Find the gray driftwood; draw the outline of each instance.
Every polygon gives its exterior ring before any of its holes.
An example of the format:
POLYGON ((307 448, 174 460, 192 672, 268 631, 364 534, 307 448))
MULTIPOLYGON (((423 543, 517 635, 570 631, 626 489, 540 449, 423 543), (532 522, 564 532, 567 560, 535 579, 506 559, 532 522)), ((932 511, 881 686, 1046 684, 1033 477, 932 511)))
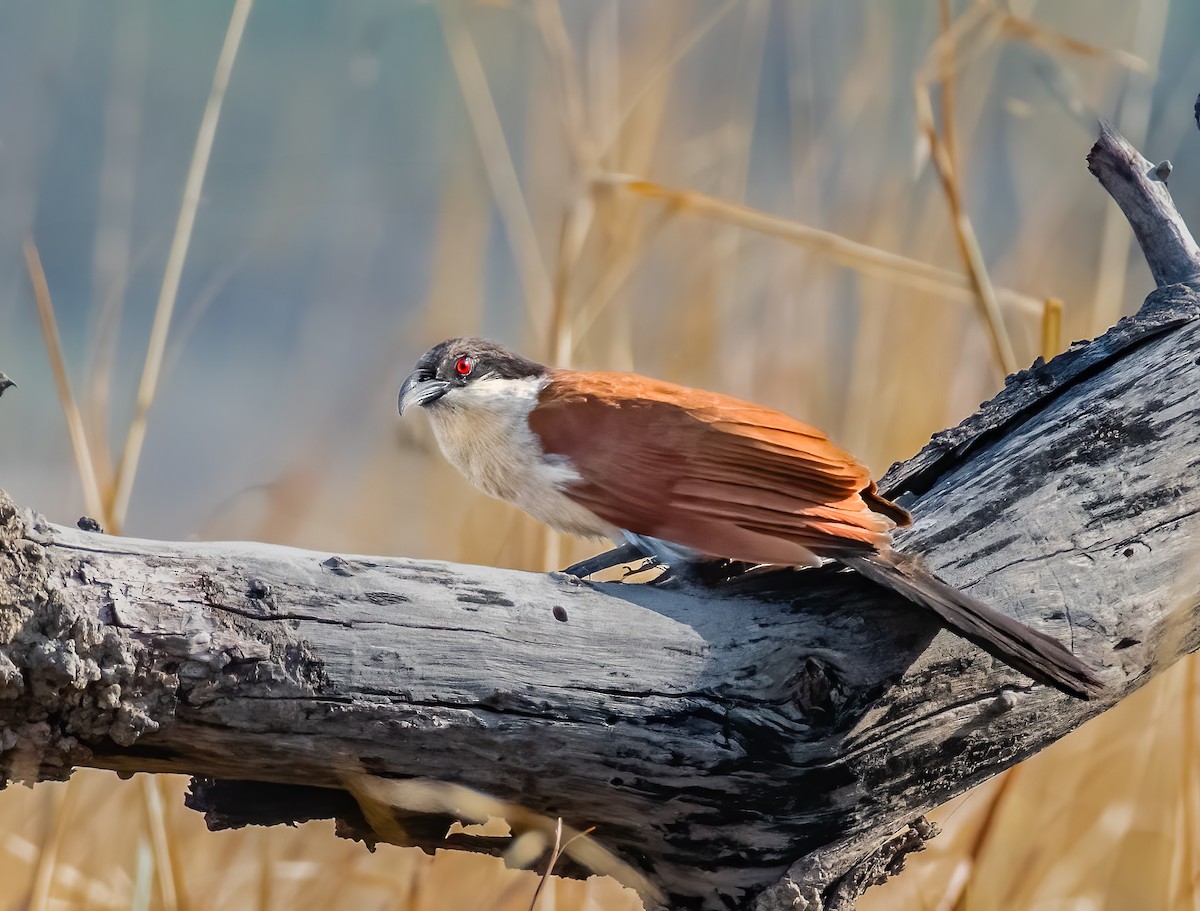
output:
MULTIPOLYGON (((337 816, 345 833, 440 848, 454 806, 401 808, 400 826, 376 834, 342 788, 357 776, 452 781, 583 829, 649 879, 672 907, 845 908, 934 833, 920 814, 1034 753, 1116 702, 1197 645, 1200 431, 1200 263, 1194 243, 1180 242, 1155 275, 1170 277, 1138 313, 1099 339, 1013 377, 996 400, 889 473, 883 487, 909 504, 917 520, 899 539, 899 549, 921 553, 947 580, 1060 638, 1099 669, 1112 690, 1102 699, 1082 703, 1030 682, 851 572, 825 569, 769 576, 739 590, 673 590, 402 559, 324 554, 258 544, 140 542, 50 524, 0 496, 0 780, 62 779, 76 766, 189 773, 198 777, 191 800, 217 826, 337 816)), ((1117 135, 1105 129, 1090 162, 1107 188, 1141 166, 1117 135)), ((1137 232, 1143 247, 1159 250, 1154 221, 1191 242, 1167 198, 1137 232)), ((493 852, 503 843, 456 836, 456 845, 493 852)), ((1140 214, 1136 192, 1121 205, 1140 214)))

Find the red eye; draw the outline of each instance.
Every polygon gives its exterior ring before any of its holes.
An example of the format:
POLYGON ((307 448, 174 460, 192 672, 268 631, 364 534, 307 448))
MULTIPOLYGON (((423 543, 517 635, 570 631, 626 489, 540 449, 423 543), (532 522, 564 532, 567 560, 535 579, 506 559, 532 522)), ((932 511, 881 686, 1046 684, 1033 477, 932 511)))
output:
POLYGON ((472 371, 474 367, 474 359, 470 357, 460 357, 455 364, 456 373, 461 376, 468 376, 472 371))

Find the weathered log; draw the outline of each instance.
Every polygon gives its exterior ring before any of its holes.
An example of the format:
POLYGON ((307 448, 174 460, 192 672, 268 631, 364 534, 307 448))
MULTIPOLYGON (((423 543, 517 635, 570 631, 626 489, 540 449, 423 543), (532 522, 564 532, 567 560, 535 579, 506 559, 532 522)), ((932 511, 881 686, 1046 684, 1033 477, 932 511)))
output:
MULTIPOLYGON (((917 521, 897 539, 900 550, 921 553, 946 580, 1060 638, 1101 671, 1110 691, 1086 703, 1037 685, 937 627, 929 617, 850 572, 827 568, 774 574, 737 590, 676 590, 391 558, 330 555, 259 544, 154 542, 112 537, 47 523, 0 496, 0 779, 64 779, 75 766, 174 772, 259 784, 198 783, 194 802, 222 826, 337 815, 352 835, 372 832, 343 788, 362 777, 451 781, 583 828, 655 884, 673 907, 819 908, 844 907, 932 833, 922 824, 883 844, 923 812, 1029 756, 1092 717, 1200 644, 1194 535, 1200 534, 1200 285, 1186 244, 1177 244, 1172 275, 1192 277, 1154 292, 1140 313, 1097 340, 1017 375, 978 414, 887 474, 885 490, 904 499, 917 521)), ((453 804, 408 806, 386 838, 439 848, 453 804)), ((1121 168, 1128 157, 1093 155, 1093 166, 1121 168)), ((456 837, 456 844, 495 852, 501 844, 456 837)))

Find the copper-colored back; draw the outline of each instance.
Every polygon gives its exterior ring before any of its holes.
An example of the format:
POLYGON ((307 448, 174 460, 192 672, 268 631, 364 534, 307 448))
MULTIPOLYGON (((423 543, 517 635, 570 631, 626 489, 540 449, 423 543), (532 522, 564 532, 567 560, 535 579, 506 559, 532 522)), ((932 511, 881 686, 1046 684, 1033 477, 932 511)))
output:
POLYGON ((868 552, 889 545, 891 527, 908 521, 905 511, 877 495, 867 469, 818 430, 774 410, 726 396, 628 374, 554 371, 529 421, 546 454, 567 456, 584 480, 568 494, 610 523, 630 531, 674 542, 708 554, 753 562, 810 565, 820 556, 844 552, 868 552))

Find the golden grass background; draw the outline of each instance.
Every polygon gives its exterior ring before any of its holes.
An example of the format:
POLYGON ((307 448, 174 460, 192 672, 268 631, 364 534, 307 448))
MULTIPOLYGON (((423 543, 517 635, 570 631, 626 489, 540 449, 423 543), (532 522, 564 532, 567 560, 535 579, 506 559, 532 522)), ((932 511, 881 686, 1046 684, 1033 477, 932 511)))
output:
MULTIPOLYGON (((553 363, 635 370, 756 399, 818 424, 880 472, 995 392, 1005 371, 1102 331, 1151 289, 1126 224, 1082 166, 1098 112, 1110 117, 1150 158, 1176 161, 1170 188, 1195 226, 1197 135, 1189 113, 1200 76, 1192 45, 1200 13, 1184 2, 929 0, 903 2, 630 1, 235 3, 0 6, 0 55, 39 77, 0 87, 7 206, 0 222, 6 295, 0 302, 0 366, 22 385, 0 401, 0 486, 60 523, 91 513, 111 531, 160 537, 253 538, 321 549, 403 554, 545 570, 590 551, 473 492, 437 457, 424 424, 394 419, 394 390, 415 356, 447 335, 489 333, 553 363)), ((1195 662, 1186 661, 1063 742, 936 812, 946 832, 897 879, 863 898, 863 909, 1184 909, 1198 906, 1195 662)), ((331 824, 212 834, 180 803, 185 781, 79 772, 69 783, 0 792, 0 907, 529 909, 539 878, 486 858, 381 847, 375 855, 333 837, 331 824)), ((539 910, 640 908, 613 882, 548 881, 539 910)))

